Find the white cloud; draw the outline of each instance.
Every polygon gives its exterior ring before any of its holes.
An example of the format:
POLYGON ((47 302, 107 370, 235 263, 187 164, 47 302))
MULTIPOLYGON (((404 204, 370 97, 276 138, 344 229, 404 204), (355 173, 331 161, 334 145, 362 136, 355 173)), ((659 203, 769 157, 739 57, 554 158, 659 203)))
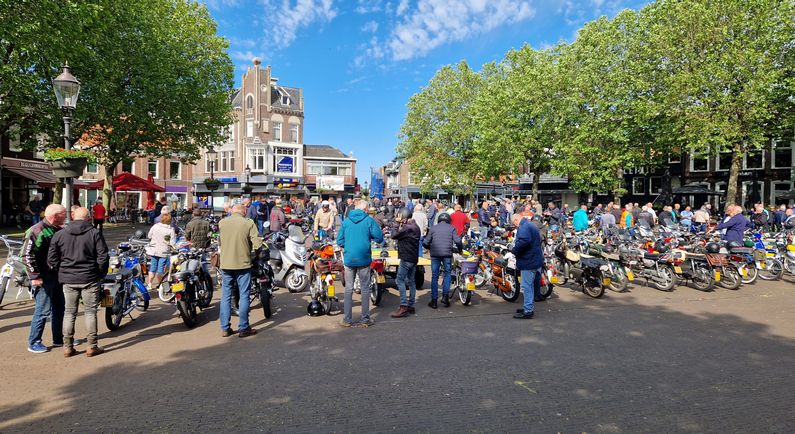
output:
POLYGON ((361 30, 364 32, 374 33, 377 32, 379 26, 377 22, 373 20, 366 23, 362 26, 361 30))
POLYGON ((254 57, 258 57, 262 58, 263 56, 252 51, 248 50, 249 51, 235 51, 231 52, 230 57, 234 60, 241 62, 245 62, 250 63, 254 57))
POLYGON ((204 0, 204 2, 208 8, 215 10, 219 10, 223 8, 232 8, 240 6, 242 0, 204 0))
POLYGON ((270 23, 266 31, 265 43, 271 48, 277 49, 286 48, 296 39, 298 31, 315 23, 321 23, 329 22, 336 17, 337 12, 333 7, 333 0, 264 0, 264 6, 267 16, 266 21, 270 23))
POLYGON ((407 0, 400 0, 397 6, 396 11, 396 15, 400 16, 404 14, 408 9, 409 5, 409 1, 407 0))
POLYGON ((382 7, 381 0, 358 0, 355 10, 357 13, 362 14, 376 13, 381 11, 382 7))
POLYGON ((393 30, 384 48, 370 44, 369 50, 387 51, 393 60, 406 60, 423 56, 435 48, 450 42, 461 41, 477 35, 486 33, 502 25, 513 24, 531 19, 535 15, 535 11, 527 0, 461 0, 453 2, 446 0, 419 0, 415 9, 402 20, 393 30))

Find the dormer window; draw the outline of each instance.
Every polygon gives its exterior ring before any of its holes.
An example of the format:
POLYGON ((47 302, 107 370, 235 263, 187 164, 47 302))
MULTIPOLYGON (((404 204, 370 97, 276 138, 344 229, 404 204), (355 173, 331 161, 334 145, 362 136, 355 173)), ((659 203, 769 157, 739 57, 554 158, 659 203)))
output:
POLYGON ((281 101, 283 105, 289 105, 290 103, 290 99, 288 94, 284 93, 282 93, 281 97, 281 101))

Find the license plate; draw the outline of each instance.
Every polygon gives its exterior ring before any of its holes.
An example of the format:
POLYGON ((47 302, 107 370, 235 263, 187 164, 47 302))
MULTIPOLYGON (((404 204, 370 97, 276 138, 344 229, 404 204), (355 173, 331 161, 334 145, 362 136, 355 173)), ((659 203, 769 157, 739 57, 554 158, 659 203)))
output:
POLYGON ((747 277, 748 273, 748 269, 745 267, 744 266, 741 270, 741 272, 743 276, 743 277, 747 277))
POLYGON ((631 271, 627 271, 626 273, 629 281, 633 281, 634 279, 634 273, 631 271))
POLYGON ((476 287, 474 283, 472 282, 467 282, 466 285, 466 290, 469 291, 475 291, 476 287))
POLYGON ((334 297, 335 295, 335 289, 334 285, 328 285, 327 288, 327 296, 330 297, 334 297))
POLYGON ((4 276, 2 277, 11 276, 13 273, 13 268, 10 264, 5 264, 0 271, 0 275, 4 276))
POLYGON ((385 283, 385 277, 382 275, 377 275, 376 281, 378 282, 376 283, 382 284, 380 283, 385 283))
POLYGON ((760 261, 759 263, 760 269, 764 269, 766 268, 766 264, 765 261, 760 261))
POLYGON ((611 283, 611 278, 604 278, 603 277, 602 282, 604 286, 609 286, 611 283))
POLYGON ((113 296, 112 296, 107 293, 106 292, 100 300, 100 307, 109 307, 113 305, 114 300, 113 296))
POLYGON ((681 267, 677 266, 674 266, 674 270, 676 274, 682 274, 682 270, 681 267))
POLYGON ((175 292, 174 293, 178 292, 183 291, 185 287, 184 283, 180 282, 179 282, 171 285, 171 292, 175 292))
POLYGON ((553 284, 557 284, 559 283, 559 279, 558 276, 551 276, 550 278, 550 282, 553 284))
POLYGON ((719 271, 715 271, 714 276, 714 280, 717 282, 719 282, 721 278, 721 275, 719 271))

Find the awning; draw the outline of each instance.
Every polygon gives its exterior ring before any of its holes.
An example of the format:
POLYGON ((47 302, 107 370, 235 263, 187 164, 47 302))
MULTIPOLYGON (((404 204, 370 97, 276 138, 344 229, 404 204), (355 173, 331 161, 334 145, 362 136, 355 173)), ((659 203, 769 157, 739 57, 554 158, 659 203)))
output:
POLYGON ((164 192, 165 190, 163 187, 127 172, 123 172, 113 177, 113 187, 115 191, 147 191, 164 192))
POLYGON ((16 167, 4 167, 3 169, 14 173, 25 178, 32 180, 38 183, 53 184, 53 186, 56 182, 56 179, 52 171, 36 170, 36 169, 16 167))

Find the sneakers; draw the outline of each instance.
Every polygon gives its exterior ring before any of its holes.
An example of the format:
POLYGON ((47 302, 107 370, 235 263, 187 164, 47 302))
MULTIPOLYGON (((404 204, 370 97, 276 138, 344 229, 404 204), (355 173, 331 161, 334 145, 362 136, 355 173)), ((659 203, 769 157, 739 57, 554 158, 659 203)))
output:
POLYGON ((77 351, 72 347, 66 347, 63 352, 65 358, 69 358, 77 354, 77 351))
POLYGON ((433 309, 437 309, 438 308, 437 301, 436 299, 432 299, 428 304, 429 307, 433 309))
POLYGON ((340 327, 345 328, 350 328, 354 326, 354 323, 348 322, 344 320, 342 320, 340 324, 340 327))
POLYGON ((89 357, 93 357, 104 353, 104 349, 100 347, 96 346, 89 348, 86 352, 86 356, 89 357))
POLYGON ((37 353, 37 354, 49 352, 49 348, 44 345, 40 342, 36 342, 34 343, 28 347, 28 351, 32 353, 37 353))
POLYGON ((361 321, 360 324, 361 327, 366 328, 374 325, 376 323, 371 318, 367 318, 367 319, 361 321))
POLYGON ((240 338, 244 338, 250 336, 256 335, 257 334, 257 330, 250 327, 249 327, 245 329, 241 329, 238 334, 240 338))
POLYGON ((236 333, 233 329, 229 328, 228 328, 222 332, 222 337, 229 337, 235 334, 236 333))
POLYGON ((394 318, 398 318, 407 317, 409 314, 409 310, 407 306, 403 305, 401 305, 396 311, 390 314, 390 317, 394 318))
POLYGON ((515 314, 514 314, 513 318, 518 319, 532 319, 534 315, 534 313, 532 312, 528 313, 524 313, 523 309, 522 312, 518 312, 515 314))

